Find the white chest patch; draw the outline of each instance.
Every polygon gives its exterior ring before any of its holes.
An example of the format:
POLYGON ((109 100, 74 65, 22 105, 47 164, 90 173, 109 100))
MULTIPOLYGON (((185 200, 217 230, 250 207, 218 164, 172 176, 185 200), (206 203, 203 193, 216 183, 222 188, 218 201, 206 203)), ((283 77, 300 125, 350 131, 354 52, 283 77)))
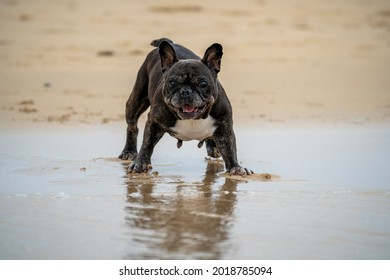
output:
POLYGON ((178 120, 175 125, 175 126, 170 128, 175 134, 174 136, 179 139, 184 141, 195 140, 201 141, 212 136, 216 128, 214 125, 214 119, 209 116, 205 119, 193 120, 178 120))

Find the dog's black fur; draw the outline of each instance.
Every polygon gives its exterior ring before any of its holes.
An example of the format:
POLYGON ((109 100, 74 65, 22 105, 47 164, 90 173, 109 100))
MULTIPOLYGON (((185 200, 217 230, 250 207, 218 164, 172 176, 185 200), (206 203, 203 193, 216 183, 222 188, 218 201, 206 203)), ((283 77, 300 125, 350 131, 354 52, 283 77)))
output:
POLYGON ((221 44, 213 44, 206 51, 202 59, 185 47, 174 43, 169 39, 163 38, 150 43, 156 48, 148 54, 138 73, 133 90, 126 104, 127 137, 125 146, 119 158, 133 160, 128 169, 131 172, 146 172, 151 169, 151 157, 156 144, 166 132, 178 139, 178 148, 185 140, 199 140, 199 148, 205 141, 208 156, 215 157, 222 156, 228 173, 240 175, 250 174, 253 172, 240 166, 237 159, 236 146, 236 141, 233 129, 232 108, 224 89, 218 80, 217 75, 220 70, 221 58, 223 53, 221 44), (150 105, 150 110, 144 132, 143 142, 139 153, 137 153, 137 138, 138 132, 137 123, 140 116, 150 105))

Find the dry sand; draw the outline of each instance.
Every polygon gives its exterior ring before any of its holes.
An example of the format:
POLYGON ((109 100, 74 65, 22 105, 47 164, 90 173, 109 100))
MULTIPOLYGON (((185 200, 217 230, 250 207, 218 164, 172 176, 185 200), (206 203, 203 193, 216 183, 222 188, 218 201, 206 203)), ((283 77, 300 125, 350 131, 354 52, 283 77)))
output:
POLYGON ((386 1, 347 0, 313 1, 304 0, 288 1, 246 1, 245 5, 238 1, 157 1, 42 1, 32 1, 5 0, 0 2, 0 40, 1 126, 8 126, 15 122, 98 123, 123 122, 124 104, 132 88, 137 71, 145 56, 152 48, 149 44, 153 39, 165 36, 190 48, 200 55, 211 43, 218 42, 224 46, 224 54, 220 76, 234 107, 236 122, 253 120, 257 123, 304 121, 368 123, 366 122, 389 122, 390 116, 390 3, 386 1))

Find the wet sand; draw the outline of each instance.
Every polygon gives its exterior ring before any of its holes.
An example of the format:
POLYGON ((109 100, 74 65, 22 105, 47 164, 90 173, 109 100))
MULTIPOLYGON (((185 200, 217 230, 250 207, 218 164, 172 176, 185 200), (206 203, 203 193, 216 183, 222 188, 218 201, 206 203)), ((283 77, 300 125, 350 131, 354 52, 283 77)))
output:
MULTIPOLYGON (((174 5, 174 1, 135 3, 120 0, 114 5, 107 1, 35 1, 31 3, 14 0, 0 1, 0 259, 390 259, 390 253, 390 84, 390 39, 390 5, 385 1, 251 1, 245 6, 235 1, 224 1, 222 6, 211 1, 185 2, 174 5), (126 174, 127 163, 117 160, 125 139, 124 105, 133 85, 137 70, 150 49, 149 42, 165 35, 201 54, 211 43, 219 42, 225 47, 220 77, 233 105, 239 160, 257 174, 247 177, 232 177, 224 175, 223 162, 207 160, 204 147, 199 150, 196 142, 185 142, 178 151, 175 139, 165 136, 156 148, 152 161, 154 169, 149 175, 126 174)), ((145 119, 144 115, 139 122, 142 130, 145 119)))
POLYGON ((114 158, 123 137, 122 126, 60 127, 52 126, 36 133, 30 130, 1 133, 1 167, 1 258, 10 259, 254 259, 388 259, 390 235, 390 181, 389 176, 390 152, 386 145, 390 139, 390 129, 386 127, 347 127, 293 130, 289 129, 237 130, 241 161, 257 173, 279 174, 270 180, 255 177, 233 179, 225 177, 222 162, 205 160, 205 149, 198 150, 195 142, 185 142, 181 149, 177 151, 175 139, 167 136, 160 142, 153 158, 154 173, 138 175, 125 174, 127 164, 114 158), (60 140, 72 134, 71 142, 60 140))

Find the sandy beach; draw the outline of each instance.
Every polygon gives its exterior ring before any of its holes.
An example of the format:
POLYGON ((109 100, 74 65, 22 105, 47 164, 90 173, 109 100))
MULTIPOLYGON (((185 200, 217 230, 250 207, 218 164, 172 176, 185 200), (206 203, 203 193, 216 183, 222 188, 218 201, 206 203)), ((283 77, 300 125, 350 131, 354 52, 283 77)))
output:
MULTIPOLYGON (((74 0, 44 1, 0 0, 0 259, 390 259, 390 2, 358 0, 335 1, 283 0, 224 1, 136 1, 74 0), (136 175, 125 173, 128 163, 117 159, 124 145, 126 124, 124 118, 125 103, 131 91, 139 68, 148 52, 152 50, 151 40, 165 36, 201 55, 214 41, 223 44, 224 52, 219 77, 233 105, 239 160, 256 173, 250 177, 233 177, 225 176, 223 162, 205 159, 206 149, 198 150, 196 142, 186 142, 178 151, 175 139, 166 135, 156 147, 152 160, 154 168, 150 174, 136 175)), ((141 131, 146 118, 144 114, 139 123, 141 131)))

